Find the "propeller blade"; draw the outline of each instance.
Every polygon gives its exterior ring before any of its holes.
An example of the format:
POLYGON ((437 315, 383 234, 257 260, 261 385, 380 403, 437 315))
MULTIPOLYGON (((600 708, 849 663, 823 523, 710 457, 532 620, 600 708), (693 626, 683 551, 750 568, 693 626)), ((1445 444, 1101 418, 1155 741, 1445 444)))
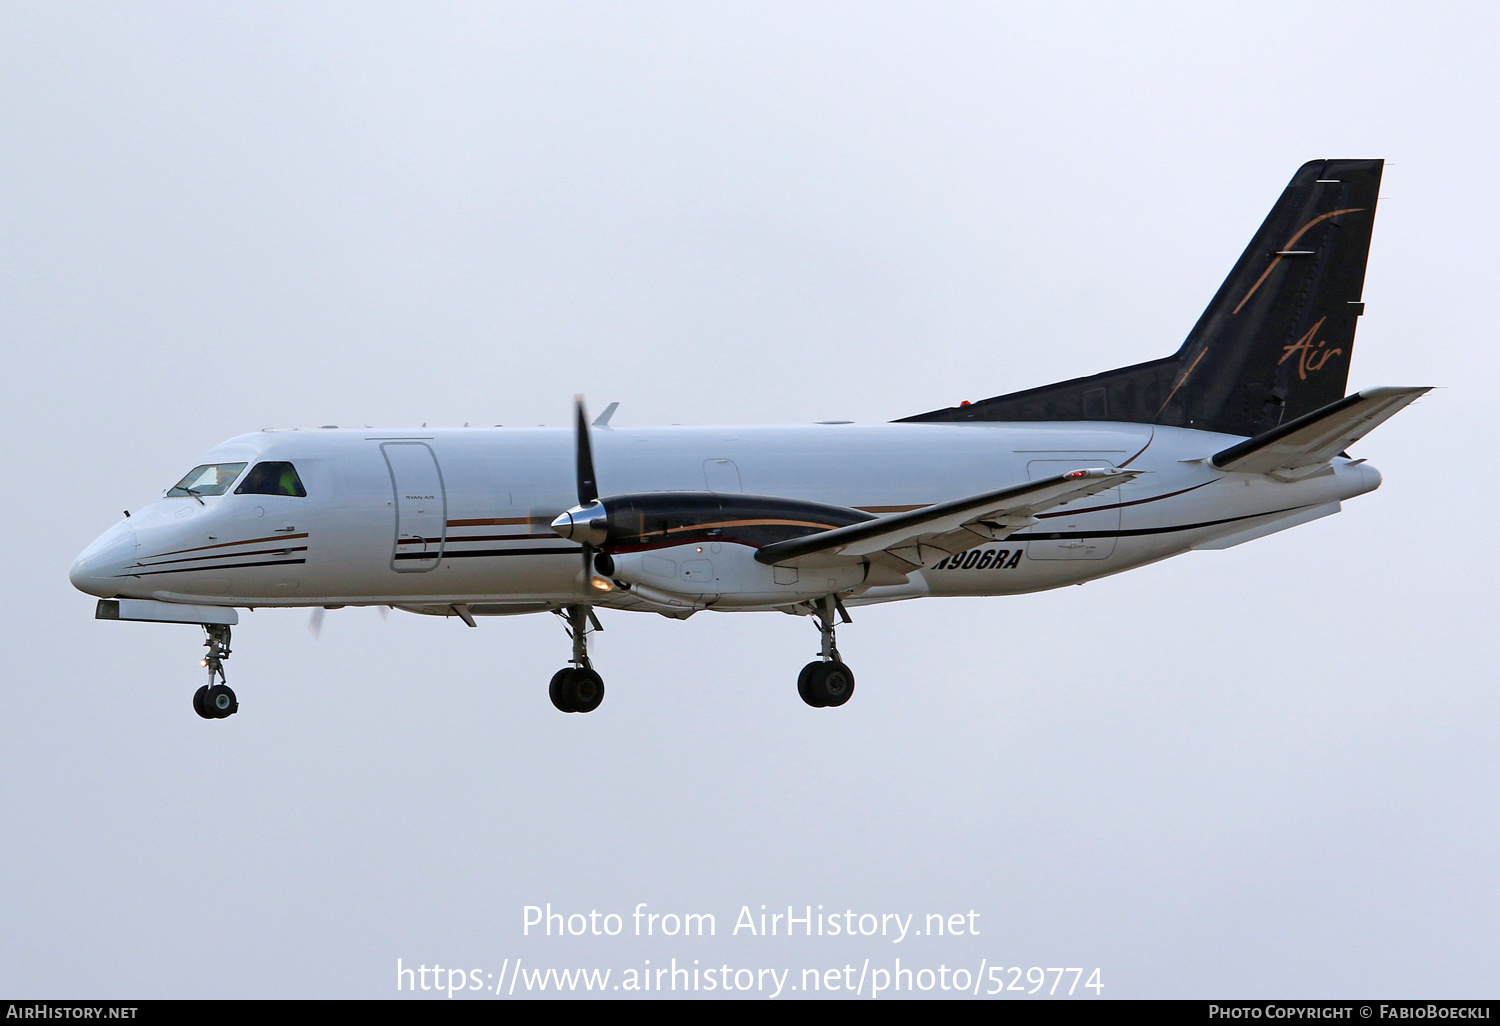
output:
POLYGON ((576 462, 578 495, 579 505, 586 506, 596 501, 599 497, 592 456, 589 425, 582 395, 576 395, 575 399, 576 409, 576 462))
MULTIPOLYGON (((579 507, 594 507, 594 512, 602 514, 602 507, 597 506, 599 496, 593 461, 590 434, 590 426, 584 403, 584 396, 575 395, 576 431, 576 466, 579 507)), ((587 541, 581 541, 582 573, 586 591, 608 592, 614 589, 610 581, 596 572, 595 559, 598 549, 587 541)), ((603 417, 606 421, 614 408, 613 404, 603 417)), ((570 536, 572 526, 564 535, 570 536)))
POLYGON ((320 638, 321 631, 326 611, 323 607, 315 607, 312 611, 308 624, 308 629, 316 641, 320 638))

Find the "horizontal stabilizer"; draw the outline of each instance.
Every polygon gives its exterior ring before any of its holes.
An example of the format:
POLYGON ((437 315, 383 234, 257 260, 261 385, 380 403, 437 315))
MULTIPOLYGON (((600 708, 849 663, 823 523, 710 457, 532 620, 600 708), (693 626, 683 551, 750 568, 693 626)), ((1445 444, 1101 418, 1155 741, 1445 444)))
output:
POLYGON ((1385 387, 1365 390, 1346 397, 1248 440, 1225 449, 1212 457, 1212 464, 1223 471, 1304 476, 1292 472, 1325 464, 1393 415, 1431 389, 1427 387, 1385 387))
POLYGON ((973 547, 977 543, 999 540, 1036 523, 1035 514, 1119 485, 1141 474, 1140 470, 1082 469, 978 495, 940 503, 765 546, 755 556, 760 563, 781 565, 822 564, 869 559, 905 573, 935 559, 973 547))

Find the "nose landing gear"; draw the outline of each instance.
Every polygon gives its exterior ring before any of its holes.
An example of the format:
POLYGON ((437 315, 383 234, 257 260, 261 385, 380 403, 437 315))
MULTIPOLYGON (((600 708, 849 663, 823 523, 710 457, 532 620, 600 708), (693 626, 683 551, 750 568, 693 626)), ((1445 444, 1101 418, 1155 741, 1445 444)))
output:
POLYGON ((817 621, 822 638, 821 659, 806 665, 799 674, 797 686, 799 695, 803 701, 814 708, 837 707, 847 702, 852 695, 855 683, 853 673, 840 659, 836 644, 835 630, 836 612, 847 623, 853 622, 837 596, 829 595, 813 606, 813 614, 817 621))
POLYGON ((198 715, 206 719, 215 719, 228 717, 238 711, 238 703, 234 691, 228 687, 222 664, 230 655, 230 627, 226 625, 203 625, 207 636, 204 644, 208 651, 200 664, 208 670, 209 683, 200 687, 193 696, 193 706, 198 715))

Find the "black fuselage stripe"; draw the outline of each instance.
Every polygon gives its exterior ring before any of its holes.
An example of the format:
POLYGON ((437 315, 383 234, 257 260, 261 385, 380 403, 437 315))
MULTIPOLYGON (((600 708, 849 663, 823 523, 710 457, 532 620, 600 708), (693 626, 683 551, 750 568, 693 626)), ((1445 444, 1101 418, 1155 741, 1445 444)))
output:
POLYGON ((188 567, 120 574, 116 577, 139 577, 171 573, 192 573, 212 571, 235 570, 245 568, 299 564, 306 564, 306 558, 227 564, 205 567, 188 567))
POLYGON ((506 534, 483 536, 473 536, 451 535, 444 537, 421 538, 417 537, 404 537, 398 540, 397 545, 439 544, 443 543, 450 544, 468 542, 515 541, 554 539, 558 536, 552 532, 542 534, 506 534))
POLYGON ((1135 500, 1075 510, 1063 510, 1037 514, 1038 519, 1054 518, 1117 509, 1154 502, 1184 494, 1216 482, 1206 481, 1177 491, 1135 500))
POLYGON ((244 545, 299 539, 310 537, 306 531, 301 533, 290 533, 230 542, 224 542, 180 550, 172 550, 147 558, 157 558, 162 556, 177 555, 186 552, 200 551, 244 545))
POLYGON ((280 554, 307 550, 307 545, 290 547, 284 546, 276 548, 234 553, 218 553, 210 556, 190 557, 184 557, 176 559, 159 559, 155 557, 145 557, 155 562, 139 561, 133 565, 140 567, 165 566, 172 563, 200 562, 206 560, 236 558, 259 555, 280 554))
POLYGON ((582 549, 577 545, 569 547, 541 547, 517 549, 455 550, 450 549, 439 553, 396 553, 394 559, 401 560, 437 559, 539 555, 577 555, 582 549))
POLYGON ((1245 515, 1198 523, 1166 527, 1103 531, 1050 532, 1039 534, 1014 534, 1005 538, 1004 542, 1023 541, 1041 541, 1070 539, 1148 536, 1207 528, 1245 520, 1290 513, 1310 507, 1300 506, 1285 509, 1245 515))

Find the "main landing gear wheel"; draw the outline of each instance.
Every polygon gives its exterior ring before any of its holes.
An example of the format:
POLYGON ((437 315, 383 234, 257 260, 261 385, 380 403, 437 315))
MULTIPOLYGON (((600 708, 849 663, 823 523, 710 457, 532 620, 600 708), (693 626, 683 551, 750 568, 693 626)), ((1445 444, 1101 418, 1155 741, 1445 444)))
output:
POLYGON ((806 703, 814 708, 837 707, 846 703, 853 694, 855 683, 853 672, 844 664, 836 660, 810 662, 799 674, 798 687, 799 694, 806 703))
POLYGON ((563 712, 587 713, 596 709, 602 702, 604 695, 604 687, 601 676, 589 668, 567 667, 555 674, 549 686, 549 697, 556 708, 563 712))
POLYGON ((799 673, 797 684, 798 693, 804 702, 815 708, 820 708, 827 704, 817 700, 808 689, 809 680, 813 672, 824 664, 820 661, 815 661, 806 665, 799 673))
POLYGON ((840 659, 836 643, 835 630, 837 615, 841 615, 845 623, 852 622, 837 595, 832 594, 810 605, 810 611, 815 618, 822 638, 821 659, 808 664, 800 671, 798 679, 798 692, 803 701, 814 708, 837 707, 846 703, 852 695, 854 688, 854 674, 840 659))

